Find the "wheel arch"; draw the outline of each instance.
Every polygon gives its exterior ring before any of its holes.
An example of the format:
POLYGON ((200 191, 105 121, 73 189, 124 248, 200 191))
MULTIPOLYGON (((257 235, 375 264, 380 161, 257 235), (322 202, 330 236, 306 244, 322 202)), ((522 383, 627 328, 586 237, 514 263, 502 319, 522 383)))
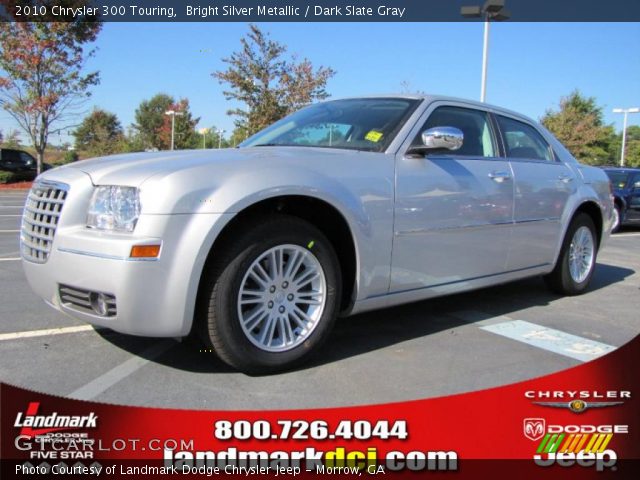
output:
POLYGON ((202 269, 199 273, 197 296, 199 298, 204 279, 215 253, 232 241, 234 237, 245 229, 250 228, 252 221, 266 215, 283 214, 295 217, 308 222, 323 232, 331 243, 338 257, 342 276, 341 311, 349 310, 354 301, 357 293, 358 275, 358 257, 357 244, 353 229, 342 211, 324 199, 307 195, 289 194, 265 198, 246 206, 239 211, 229 220, 216 237, 210 247, 202 269))

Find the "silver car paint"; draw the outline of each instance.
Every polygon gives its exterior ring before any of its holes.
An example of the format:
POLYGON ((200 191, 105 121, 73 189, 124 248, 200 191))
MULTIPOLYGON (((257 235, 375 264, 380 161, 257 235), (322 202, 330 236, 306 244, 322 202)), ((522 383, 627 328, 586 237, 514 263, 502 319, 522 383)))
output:
MULTIPOLYGON (((426 97, 385 151, 380 153, 301 147, 257 147, 238 149, 164 152, 122 155, 79 162, 46 172, 39 178, 67 183, 70 188, 47 264, 23 263, 29 283, 42 298, 65 313, 93 324, 103 325, 125 333, 154 336, 183 336, 191 329, 198 286, 207 255, 221 231, 236 214, 256 202, 276 196, 301 195, 317 198, 337 208, 349 225, 356 249, 356 299, 347 314, 485 286, 551 271, 560 249, 563 235, 575 210, 586 200, 598 204, 605 220, 602 242, 609 233, 612 210, 606 175, 600 170, 579 165, 553 136, 525 117, 497 107, 445 97, 426 97), (527 218, 527 199, 515 200, 498 217, 485 215, 481 222, 452 224, 435 190, 424 187, 420 198, 410 174, 425 168, 415 159, 407 159, 405 152, 434 102, 484 109, 535 124, 562 160, 555 168, 568 170, 575 176, 563 211, 548 218, 549 230, 515 224, 514 219, 527 218), (116 234, 85 229, 86 213, 93 186, 114 184, 140 187, 142 213, 134 234, 116 234), (114 294, 119 305, 117 318, 103 318, 62 307, 56 294, 59 282, 114 294), (155 261, 139 262, 127 260, 131 246, 162 242, 161 257, 155 261), (464 251, 471 273, 465 271, 459 261, 453 274, 446 274, 453 267, 451 255, 446 255, 447 239, 455 230, 456 252, 464 251), (442 227, 450 232, 434 234, 426 249, 411 232, 442 227), (492 243, 493 258, 483 258, 477 246, 492 243), (410 257, 423 255, 420 271, 411 266, 410 257), (502 264, 504 270, 489 273, 502 264), (545 264, 531 263, 541 257, 545 264), (518 213, 518 204, 526 208, 518 213)), ((543 168, 499 159, 468 162, 468 167, 480 176, 488 166, 508 167, 512 173, 543 168)), ((472 189, 464 192, 467 201, 487 192, 472 189)), ((535 185, 534 195, 540 195, 541 186, 535 185)))

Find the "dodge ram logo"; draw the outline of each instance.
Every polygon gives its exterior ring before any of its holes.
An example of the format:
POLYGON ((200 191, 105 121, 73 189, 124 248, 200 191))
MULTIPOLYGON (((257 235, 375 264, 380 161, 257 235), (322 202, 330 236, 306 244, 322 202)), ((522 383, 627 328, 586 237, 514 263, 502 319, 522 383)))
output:
POLYGON ((533 441, 540 439, 545 433, 545 419, 539 418, 528 418, 524 420, 523 428, 525 437, 533 441))

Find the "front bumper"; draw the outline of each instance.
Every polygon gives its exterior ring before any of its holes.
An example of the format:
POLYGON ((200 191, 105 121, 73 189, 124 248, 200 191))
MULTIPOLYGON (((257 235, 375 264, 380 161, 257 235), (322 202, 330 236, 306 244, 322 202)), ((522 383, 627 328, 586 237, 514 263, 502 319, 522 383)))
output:
POLYGON ((86 209, 93 187, 87 175, 69 169, 56 172, 56 180, 70 185, 69 193, 62 211, 47 261, 43 263, 35 263, 23 258, 24 271, 31 288, 50 305, 68 315, 85 322, 129 334, 158 337, 174 337, 188 334, 192 325, 196 297, 202 269, 214 240, 231 216, 225 214, 141 215, 134 234, 110 233, 86 229, 86 209), (115 314, 102 315, 60 299, 60 285, 115 297, 115 314), (129 257, 133 245, 161 244, 160 256, 155 259, 136 260, 129 257))

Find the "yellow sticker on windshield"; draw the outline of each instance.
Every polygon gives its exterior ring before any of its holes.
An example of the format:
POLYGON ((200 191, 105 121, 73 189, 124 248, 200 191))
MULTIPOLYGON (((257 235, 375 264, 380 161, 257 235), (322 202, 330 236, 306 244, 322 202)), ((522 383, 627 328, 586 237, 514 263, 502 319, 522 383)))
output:
POLYGON ((371 130, 366 134, 365 139, 369 141, 376 142, 377 142, 383 137, 383 133, 375 130, 371 130))

